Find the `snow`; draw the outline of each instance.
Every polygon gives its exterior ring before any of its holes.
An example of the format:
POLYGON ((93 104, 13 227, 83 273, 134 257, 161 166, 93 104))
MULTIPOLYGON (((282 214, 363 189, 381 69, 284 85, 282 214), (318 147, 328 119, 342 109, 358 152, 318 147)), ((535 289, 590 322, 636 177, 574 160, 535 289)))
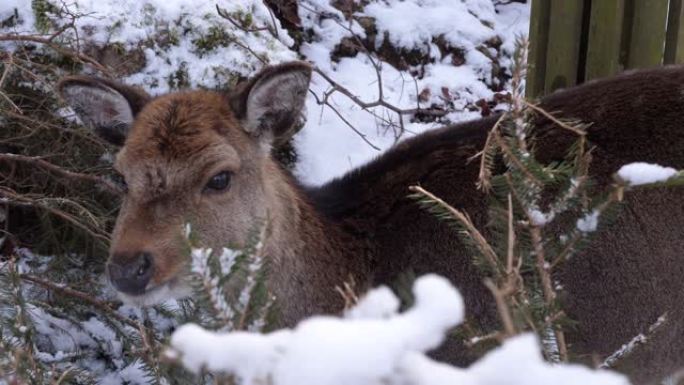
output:
POLYGON ((207 331, 194 324, 187 324, 178 329, 171 337, 172 356, 178 357, 187 368, 196 372, 205 369, 235 375, 244 385, 257 384, 287 385, 304 384, 330 385, 343 384, 433 385, 448 384, 514 385, 555 384, 620 385, 629 383, 622 375, 604 371, 595 371, 576 365, 551 365, 543 361, 536 336, 524 335, 509 339, 499 348, 490 353, 467 369, 461 369, 431 360, 424 353, 440 345, 447 331, 464 320, 464 304, 458 291, 445 279, 435 275, 426 275, 416 280, 414 287, 415 305, 403 313, 398 313, 398 299, 385 287, 373 290, 342 318, 318 316, 302 321, 295 329, 285 329, 266 335, 241 332, 219 334, 207 331))
MULTIPOLYGON (((513 41, 517 33, 526 34, 529 17, 529 5, 515 6, 515 11, 508 11, 508 6, 502 8, 502 20, 495 12, 490 0, 455 1, 451 0, 427 0, 387 1, 373 0, 357 15, 376 17, 379 31, 374 44, 381 44, 385 31, 392 43, 407 50, 415 49, 429 53, 435 62, 419 66, 424 75, 415 78, 405 71, 399 71, 388 63, 380 61, 384 100, 401 109, 450 105, 453 110, 440 121, 431 123, 412 122, 405 116, 405 132, 397 139, 398 115, 382 106, 364 110, 348 98, 338 93, 332 95, 329 100, 351 125, 363 134, 375 148, 368 144, 343 122, 330 108, 316 104, 330 88, 330 84, 315 73, 310 89, 317 96, 309 95, 307 124, 294 140, 300 159, 294 170, 298 178, 307 184, 320 185, 372 160, 400 140, 449 123, 454 123, 480 118, 479 111, 469 111, 466 107, 481 99, 491 100, 494 93, 490 88, 492 81, 492 61, 475 48, 496 36, 503 41, 509 56, 513 51, 513 41), (465 65, 453 66, 451 54, 443 55, 432 41, 442 35, 451 46, 465 51, 465 65), (418 95, 426 89, 428 99, 418 103, 418 95)), ((330 5, 330 0, 303 0, 300 4, 299 13, 303 26, 313 31, 315 39, 302 45, 300 53, 340 84, 351 91, 364 102, 372 102, 378 99, 378 84, 376 71, 364 53, 334 61, 330 58, 330 51, 345 37, 351 36, 349 29, 362 38, 366 34, 357 22, 344 21, 340 12, 330 5)), ((498 55, 500 61, 510 64, 509 59, 498 55)))
POLYGON ((660 182, 664 182, 678 173, 674 168, 661 166, 656 164, 652 164, 641 162, 636 162, 622 166, 617 173, 620 179, 629 185, 634 186, 660 182))
MULTIPOLYGON (((233 75, 248 76, 262 66, 262 62, 246 50, 234 44, 219 46, 207 52, 202 51, 199 41, 209 35, 213 27, 226 31, 233 38, 271 62, 275 63, 297 59, 296 54, 289 48, 294 42, 287 32, 277 24, 278 40, 267 33, 256 34, 243 31, 237 28, 227 28, 228 22, 217 15, 216 4, 230 13, 240 12, 251 15, 254 24, 272 26, 273 20, 263 2, 259 0, 108 0, 79 0, 65 3, 72 13, 86 15, 74 21, 81 37, 97 45, 120 43, 127 49, 142 47, 146 61, 143 70, 121 80, 129 83, 143 86, 154 95, 170 91, 172 79, 180 70, 185 72, 190 87, 216 88, 230 83, 233 75)), ((0 5, 0 20, 12 15, 16 6, 24 22, 15 32, 35 33, 30 27, 33 23, 33 12, 29 1, 15 0, 3 0, 0 5)), ((0 47, 12 48, 8 43, 0 43, 0 47)), ((62 8, 62 2, 52 1, 57 6, 62 8)))
MULTIPOLYGON (((319 185, 375 158, 398 141, 442 125, 479 118, 479 111, 469 110, 478 100, 493 100, 492 60, 484 52, 507 65, 510 60, 485 44, 492 39, 500 38, 507 56, 512 52, 512 39, 516 33, 526 33, 530 6, 513 4, 495 9, 491 0, 371 0, 356 16, 375 17, 378 30, 375 43, 380 45, 385 36, 398 48, 429 52, 432 62, 407 71, 399 71, 390 64, 377 59, 381 68, 384 100, 402 109, 437 106, 446 108, 448 113, 438 121, 428 123, 410 122, 410 115, 404 115, 405 131, 400 133, 397 114, 383 107, 364 110, 339 92, 329 98, 330 102, 351 125, 365 136, 370 145, 349 127, 330 107, 317 104, 316 97, 321 98, 331 85, 315 74, 307 103, 307 124, 294 140, 299 157, 294 173, 306 184, 319 185), (452 54, 440 52, 434 42, 440 36, 448 46, 463 51, 465 64, 457 66, 452 64, 452 54), (418 93, 428 97, 419 102, 418 93), (414 78, 410 71, 422 73, 414 78)), ((201 51, 198 41, 218 28, 271 63, 295 60, 299 57, 311 62, 366 103, 378 99, 377 73, 365 53, 333 61, 330 54, 343 38, 354 35, 365 39, 365 30, 355 21, 349 22, 330 0, 303 0, 299 2, 299 15, 304 29, 312 33, 311 41, 305 41, 296 53, 292 48, 294 41, 277 22, 277 38, 268 33, 248 33, 233 26, 216 14, 215 4, 228 11, 251 15, 253 27, 271 26, 274 21, 261 0, 204 0, 78 0, 66 5, 74 12, 87 15, 75 21, 81 37, 98 45, 118 43, 128 50, 140 49, 145 59, 144 68, 123 78, 125 82, 144 86, 152 95, 167 92, 186 84, 178 84, 178 76, 185 77, 189 87, 217 88, 232 84, 236 75, 248 76, 264 66, 253 54, 233 43, 201 51)), ((10 15, 16 6, 25 23, 13 28, 14 32, 32 32, 33 14, 28 1, 10 0, 0 4, 0 16, 10 15)), ((0 47, 11 49, 9 43, 0 43, 0 47)))
POLYGON ((597 210, 593 210, 592 212, 587 214, 583 217, 577 220, 576 228, 582 232, 587 233, 596 231, 598 224, 598 220, 600 216, 600 212, 597 210))
POLYGON ((489 1, 420 0, 390 0, 381 2, 373 2, 364 8, 364 13, 376 19, 378 34, 376 41, 376 47, 380 46, 386 34, 393 46, 405 48, 409 50, 416 49, 427 53, 434 36, 441 36, 452 45, 470 49, 496 36, 494 29, 485 25, 482 21, 494 24, 494 5, 489 1))
MULTIPOLYGON (((20 26, 12 31, 18 33, 30 33, 34 32, 33 26, 35 22, 35 20, 30 1, 22 0, 3 0, 0 4, 0 20, 5 20, 12 16, 16 8, 20 21, 20 26)), ((2 47, 1 42, 0 47, 2 47)))
POLYGON ((533 226, 542 227, 544 226, 551 221, 552 221, 555 216, 554 212, 545 213, 537 209, 533 209, 528 212, 528 216, 531 220, 533 226))

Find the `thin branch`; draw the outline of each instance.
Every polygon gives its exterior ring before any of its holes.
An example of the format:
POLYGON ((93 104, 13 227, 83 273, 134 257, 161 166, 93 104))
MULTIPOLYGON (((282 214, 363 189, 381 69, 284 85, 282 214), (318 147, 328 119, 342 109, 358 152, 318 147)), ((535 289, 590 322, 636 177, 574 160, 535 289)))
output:
POLYGON ((60 53, 83 63, 88 64, 95 68, 101 72, 110 75, 111 71, 106 67, 93 58, 80 52, 66 48, 54 42, 54 37, 46 37, 35 35, 5 34, 0 34, 0 42, 4 41, 25 42, 31 42, 45 45, 60 53))
POLYGON ((517 157, 512 151, 511 149, 505 142, 498 131, 494 131, 494 136, 493 136, 502 152, 506 154, 507 156, 521 172, 523 172, 527 178, 537 186, 543 186, 543 184, 535 175, 531 173, 517 157))
POLYGON ((138 330, 142 327, 138 322, 123 316, 110 307, 108 304, 95 298, 88 294, 68 287, 59 285, 35 276, 27 274, 20 274, 21 279, 34 283, 42 287, 77 299, 87 303, 97 308, 120 321, 138 330))
POLYGON ((218 4, 216 4, 216 9, 219 16, 229 21, 232 25, 241 30, 247 33, 251 33, 263 31, 268 31, 273 34, 269 27, 261 27, 249 28, 244 26, 245 22, 241 20, 239 22, 232 17, 225 9, 220 8, 218 4))
POLYGON ((12 206, 18 206, 38 208, 45 210, 54 215, 70 223, 76 227, 82 230, 91 236, 107 244, 110 242, 108 235, 98 233, 86 225, 82 223, 76 218, 67 212, 48 206, 37 200, 31 199, 16 193, 6 188, 0 188, 0 201, 12 206))
POLYGON ((435 110, 415 108, 407 109, 401 109, 381 99, 378 99, 372 102, 365 102, 356 96, 346 88, 338 83, 319 68, 314 66, 312 70, 325 79, 332 87, 332 92, 339 92, 346 96, 356 104, 364 109, 368 109, 381 106, 397 113, 398 114, 407 115, 419 113, 439 117, 446 115, 448 113, 442 110, 435 110))
POLYGON ((586 131, 574 126, 566 124, 559 119, 554 116, 538 106, 525 100, 526 99, 521 99, 522 103, 531 108, 536 112, 541 114, 559 126, 576 134, 582 136, 586 136, 586 131))
POLYGON ((668 319, 668 313, 666 312, 658 318, 649 328, 645 336, 642 332, 633 338, 626 344, 606 358, 599 368, 605 369, 614 367, 618 361, 631 354, 634 350, 636 348, 648 342, 648 340, 668 319))
POLYGON ((313 91, 309 90, 316 100, 318 105, 327 105, 347 126, 351 129, 365 142, 375 150, 379 151, 382 149, 375 145, 367 139, 366 135, 355 128, 336 108, 330 104, 327 100, 321 101, 318 97, 313 91))
POLYGON ((470 161, 478 157, 481 157, 480 162, 480 167, 478 175, 477 188, 486 192, 491 189, 491 170, 487 163, 487 154, 489 149, 492 145, 492 139, 496 132, 498 132, 499 127, 507 116, 507 114, 503 113, 496 122, 488 134, 484 146, 482 150, 467 160, 470 161))
POLYGON ((505 300, 505 294, 488 278, 484 280, 484 284, 490 291, 494 297, 498 312, 502 321, 504 329, 505 337, 509 337, 516 334, 509 308, 505 300))
POLYGON ((123 190, 118 186, 112 182, 104 178, 94 175, 71 171, 49 162, 40 157, 35 157, 9 153, 0 153, 0 161, 15 162, 20 162, 30 164, 47 170, 65 178, 70 179, 84 181, 100 185, 107 191, 112 194, 117 196, 122 194, 123 190))
MULTIPOLYGON (((531 220, 529 230, 537 262, 536 267, 541 280, 543 292, 547 309, 551 309, 556 299, 557 295, 552 285, 551 274, 551 265, 546 261, 543 246, 543 241, 541 235, 541 228, 533 225, 531 220)), ((559 356, 561 361, 568 362, 568 355, 567 346, 564 333, 557 325, 552 325, 558 347, 559 356)))
POLYGON ((447 203, 430 192, 424 189, 420 186, 415 185, 408 187, 410 191, 419 193, 427 197, 438 205, 451 213, 457 220, 461 222, 466 229, 468 233, 478 246, 488 262, 495 271, 497 271, 499 266, 499 259, 496 253, 486 239, 474 225, 468 216, 447 203))
POLYGON ((515 230, 513 222, 513 210, 512 197, 510 193, 508 195, 508 241, 507 254, 506 273, 509 277, 514 271, 514 255, 516 238, 515 234, 515 230))

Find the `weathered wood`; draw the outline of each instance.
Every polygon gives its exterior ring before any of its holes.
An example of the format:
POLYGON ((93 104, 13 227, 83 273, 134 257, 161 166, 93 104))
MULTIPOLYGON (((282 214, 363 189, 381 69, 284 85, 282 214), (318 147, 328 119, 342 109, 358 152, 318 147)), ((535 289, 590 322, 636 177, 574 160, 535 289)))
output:
POLYGON ((546 71, 544 92, 548 93, 557 89, 575 85, 577 81, 579 63, 583 8, 584 0, 564 0, 552 2, 550 12, 549 36, 548 41, 552 43, 547 45, 546 71))
POLYGON ((682 5, 682 0, 670 0, 670 7, 668 15, 668 23, 666 37, 664 59, 664 64, 684 63, 684 24, 682 20, 684 17, 684 8, 682 5))
POLYGON ((620 72, 620 54, 625 6, 625 0, 601 0, 591 2, 591 11, 587 51, 586 68, 586 80, 609 76, 620 72))
POLYGON ((627 68, 642 68, 660 65, 663 63, 664 46, 668 13, 668 0, 636 0, 634 4, 633 22, 631 30, 631 39, 629 47, 629 54, 627 62, 627 68))
POLYGON ((546 73, 546 60, 548 40, 550 8, 550 0, 532 0, 531 11, 529 37, 529 57, 528 55, 529 66, 527 75, 526 94, 528 98, 532 98, 542 95, 544 88, 544 81, 546 73))

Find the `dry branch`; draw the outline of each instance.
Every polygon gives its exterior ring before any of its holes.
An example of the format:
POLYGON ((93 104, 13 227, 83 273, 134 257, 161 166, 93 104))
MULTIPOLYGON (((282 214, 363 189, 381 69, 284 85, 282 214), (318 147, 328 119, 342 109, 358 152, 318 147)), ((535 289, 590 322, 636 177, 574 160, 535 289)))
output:
POLYGON ((30 164, 49 171, 67 179, 71 179, 75 180, 84 181, 102 186, 108 192, 114 195, 121 195, 123 192, 121 188, 109 180, 95 175, 88 174, 71 171, 49 162, 40 157, 35 157, 9 153, 0 153, 0 161, 13 162, 20 162, 30 164))
POLYGON ((79 300, 87 303, 102 311, 108 315, 138 330, 142 327, 139 323, 131 319, 125 317, 119 314, 106 303, 95 298, 86 293, 72 289, 66 286, 62 286, 29 274, 21 274, 20 278, 38 285, 44 288, 79 300))

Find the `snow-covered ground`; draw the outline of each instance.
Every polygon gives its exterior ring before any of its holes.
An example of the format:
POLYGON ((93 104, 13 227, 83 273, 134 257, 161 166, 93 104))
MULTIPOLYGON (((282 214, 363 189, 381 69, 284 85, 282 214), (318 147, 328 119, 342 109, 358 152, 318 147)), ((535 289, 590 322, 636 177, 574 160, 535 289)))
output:
MULTIPOLYGON (((429 123, 411 122, 412 115, 404 115, 405 131, 399 136, 398 114, 383 107, 363 109, 341 93, 332 94, 328 101, 360 134, 355 133, 330 107, 316 104, 332 86, 318 74, 314 76, 307 105, 308 119, 305 128, 294 138, 299 160, 294 171, 304 183, 320 184, 370 160, 402 138, 448 123, 478 118, 482 115, 474 106, 479 100, 492 101, 494 94, 493 88, 503 88, 492 74, 498 66, 508 68, 516 36, 527 32, 530 5, 511 3, 496 9, 491 0, 399 0, 381 1, 375 0, 355 13, 356 18, 373 17, 376 25, 375 47, 381 47, 385 36, 396 50, 415 51, 425 55, 430 61, 400 70, 377 58, 373 59, 381 69, 383 100, 401 109, 436 106, 446 109, 447 115, 429 123)), ((332 0, 300 0, 298 10, 302 28, 311 34, 296 51, 294 41, 271 15, 262 0, 77 0, 72 2, 48 1, 59 8, 67 5, 71 13, 84 15, 75 21, 83 46, 113 44, 130 52, 142 51, 143 66, 133 73, 123 74, 121 81, 144 86, 153 95, 184 86, 214 88, 232 84, 236 75, 247 76, 263 66, 262 61, 273 63, 301 59, 308 60, 364 102, 376 101, 379 93, 377 73, 367 54, 362 51, 353 56, 332 58, 332 51, 346 37, 366 38, 366 32, 358 21, 345 19, 343 13, 331 5, 332 0), (248 30, 270 27, 272 31, 248 32, 232 25, 217 15, 216 4, 241 20, 249 20, 248 30)), ((0 3, 0 20, 4 20, 17 10, 22 23, 0 31, 36 34, 35 17, 28 0, 5 0, 0 3)), ((0 48, 15 49, 11 43, 0 43, 0 48)), ((63 36, 70 36, 70 28, 63 36)))
MULTIPOLYGON (((364 15, 375 17, 380 32, 376 38, 376 46, 380 46, 383 31, 395 46, 423 52, 433 58, 435 62, 422 66, 423 77, 416 78, 406 71, 399 71, 388 63, 381 62, 384 100, 400 108, 412 108, 418 105, 418 95, 428 95, 419 101, 422 107, 452 103, 454 112, 447 115, 444 120, 434 123, 406 122, 404 138, 442 125, 446 122, 458 122, 482 117, 479 111, 468 111, 465 107, 481 99, 491 100, 494 93, 491 89, 492 60, 476 49, 488 40, 498 37, 502 40, 502 65, 509 66, 516 35, 527 34, 529 19, 529 5, 515 3, 502 7, 498 14, 490 1, 410 0, 406 1, 372 2, 364 8, 364 15), (433 41, 436 36, 444 36, 450 46, 463 48, 465 61, 462 65, 454 66, 452 54, 443 55, 433 41)), ((367 140, 380 149, 374 149, 342 122, 331 108, 318 106, 313 95, 308 100, 308 123, 295 138, 300 157, 296 172, 301 180, 314 184, 322 183, 370 160, 395 143, 394 131, 386 129, 383 119, 391 119, 396 125, 397 115, 383 107, 364 110, 343 95, 333 94, 330 99, 348 122, 364 134, 367 140)), ((334 62, 329 52, 352 31, 364 37, 364 30, 355 21, 350 27, 334 17, 322 18, 318 15, 322 12, 342 17, 341 12, 331 7, 328 0, 304 0, 308 7, 300 7, 302 23, 316 32, 317 40, 302 45, 301 54, 364 101, 371 102, 378 99, 378 84, 376 70, 364 53, 334 62)), ((314 76, 311 89, 320 96, 331 86, 319 76, 314 76)), ((490 54, 497 55, 491 48, 490 54)))

